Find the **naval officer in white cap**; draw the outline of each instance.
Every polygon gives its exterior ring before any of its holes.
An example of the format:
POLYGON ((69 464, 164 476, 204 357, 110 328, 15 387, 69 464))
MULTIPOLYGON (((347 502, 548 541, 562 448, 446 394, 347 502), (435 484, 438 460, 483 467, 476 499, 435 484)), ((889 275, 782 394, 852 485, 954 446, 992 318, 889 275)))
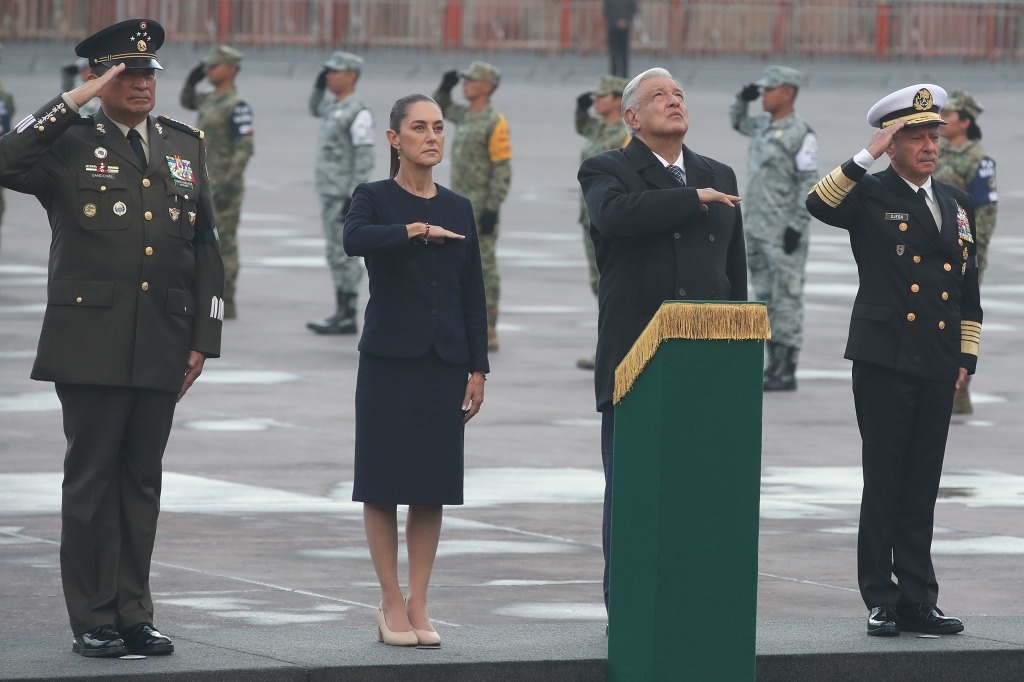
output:
POLYGON ((869 611, 867 635, 894 636, 903 631, 948 635, 964 630, 961 620, 947 616, 937 607, 938 587, 931 557, 933 518, 954 395, 976 368, 982 319, 975 238, 974 204, 968 193, 932 179, 938 161, 940 114, 947 93, 935 84, 918 84, 898 90, 878 101, 867 113, 868 124, 878 128, 866 147, 816 184, 806 199, 807 208, 818 220, 848 230, 861 281, 853 308, 845 357, 853 361, 852 384, 858 423, 862 439, 863 488, 858 543, 858 578, 862 598, 869 611), (883 153, 889 156, 889 168, 869 175, 868 170, 883 153))

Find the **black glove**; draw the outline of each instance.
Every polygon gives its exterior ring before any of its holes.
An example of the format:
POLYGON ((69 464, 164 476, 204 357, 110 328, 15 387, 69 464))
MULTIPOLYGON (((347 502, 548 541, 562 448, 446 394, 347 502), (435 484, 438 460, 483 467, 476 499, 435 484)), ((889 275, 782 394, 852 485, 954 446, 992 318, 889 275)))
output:
POLYGON ((79 71, 79 67, 75 63, 71 63, 61 67, 61 73, 67 76, 72 77, 77 75, 79 71))
POLYGON ((589 109, 593 102, 592 94, 588 91, 580 95, 577 99, 577 109, 580 111, 585 111, 589 109))
POLYGON ((739 98, 747 102, 755 100, 760 96, 760 87, 754 83, 750 83, 743 88, 738 94, 739 98))
POLYGON ((494 233, 498 220, 498 212, 490 210, 484 210, 481 215, 479 222, 479 235, 489 235, 494 233))
POLYGON ((314 88, 318 90, 322 90, 326 89, 326 85, 328 70, 325 66, 320 72, 317 76, 315 81, 314 88))
POLYGON ((349 210, 352 202, 352 198, 347 198, 343 200, 343 205, 341 211, 341 218, 343 219, 346 217, 349 210))
POLYGON ((199 83, 205 76, 205 63, 202 61, 191 70, 187 78, 186 85, 192 87, 199 83))
POLYGON ((800 232, 791 227, 787 227, 783 239, 783 249, 786 254, 791 254, 795 252, 798 247, 802 236, 800 232))
POLYGON ((442 79, 439 90, 446 93, 450 92, 459 80, 459 73, 455 70, 451 70, 444 73, 442 79))

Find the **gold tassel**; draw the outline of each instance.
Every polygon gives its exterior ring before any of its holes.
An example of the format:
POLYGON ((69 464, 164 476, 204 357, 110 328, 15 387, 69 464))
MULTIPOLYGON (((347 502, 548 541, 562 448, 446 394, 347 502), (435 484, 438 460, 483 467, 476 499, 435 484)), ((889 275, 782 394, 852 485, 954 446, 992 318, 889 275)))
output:
POLYGON ((715 340, 768 340, 771 336, 766 306, 761 302, 751 303, 734 302, 728 303, 664 302, 616 370, 613 402, 617 405, 629 391, 658 349, 662 341, 669 339, 715 340))

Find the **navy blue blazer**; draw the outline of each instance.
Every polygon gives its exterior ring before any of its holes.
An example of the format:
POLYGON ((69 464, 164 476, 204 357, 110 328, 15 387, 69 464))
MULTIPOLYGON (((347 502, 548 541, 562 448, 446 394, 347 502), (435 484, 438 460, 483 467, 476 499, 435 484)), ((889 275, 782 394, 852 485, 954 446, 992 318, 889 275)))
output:
POLYGON ((582 162, 578 175, 590 215, 591 229, 600 276, 598 336, 595 376, 597 406, 599 411, 612 402, 615 370, 664 300, 747 300, 747 269, 741 210, 717 202, 703 207, 697 196, 697 188, 711 188, 738 196, 735 174, 730 167, 683 147, 683 159, 688 185, 682 188, 643 142, 633 138, 625 148, 604 152, 582 162))
POLYGON ((955 381, 960 367, 975 372, 982 318, 974 230, 974 203, 967 193, 933 179, 932 188, 942 216, 940 231, 926 205, 892 167, 871 175, 851 160, 815 185, 805 202, 810 213, 823 222, 848 230, 860 282, 853 308, 845 358, 873 363, 933 381, 955 381))
POLYGON ((402 358, 422 357, 433 347, 443 360, 456 364, 467 364, 469 371, 488 372, 486 306, 479 246, 472 206, 469 200, 439 185, 437 195, 428 200, 408 193, 392 179, 359 184, 354 191, 350 208, 344 220, 343 246, 349 256, 363 256, 368 273, 370 293, 358 350, 383 357, 402 358), (414 222, 427 222, 467 236, 465 240, 449 240, 442 244, 424 244, 419 240, 409 241, 406 225, 414 222))

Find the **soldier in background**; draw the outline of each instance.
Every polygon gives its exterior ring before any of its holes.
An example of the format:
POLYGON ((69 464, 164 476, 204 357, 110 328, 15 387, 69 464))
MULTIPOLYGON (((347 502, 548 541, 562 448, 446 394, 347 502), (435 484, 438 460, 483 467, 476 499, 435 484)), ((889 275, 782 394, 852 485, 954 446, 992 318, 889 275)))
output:
MULTIPOLYGON (((11 130, 11 122, 15 112, 15 102, 12 94, 4 89, 0 83, 0 136, 11 130)), ((0 188, 0 226, 2 226, 3 219, 5 211, 5 201, 2 188, 0 188)), ((2 44, 0 44, 0 52, 2 52, 2 44)))
POLYGON ((786 66, 768 66, 760 80, 744 87, 736 96, 729 113, 733 129, 751 138, 748 154, 748 182, 744 205, 747 261, 756 298, 766 302, 773 338, 767 343, 768 359, 763 385, 765 391, 791 391, 797 388, 795 373, 803 336, 803 293, 808 249, 810 216, 805 206, 805 197, 817 179, 818 140, 812 129, 795 111, 795 103, 802 77, 799 71, 786 66), (748 104, 761 95, 764 114, 748 116, 748 104))
POLYGON ((207 162, 212 191, 216 224, 220 237, 220 247, 225 269, 224 319, 234 319, 237 315, 236 300, 236 285, 239 269, 239 260, 237 234, 244 189, 244 171, 254 151, 253 140, 253 114, 250 106, 237 91, 235 81, 242 59, 242 53, 226 45, 214 47, 209 56, 191 71, 180 94, 180 103, 185 109, 198 110, 196 126, 203 131, 208 154, 207 162), (205 77, 215 89, 211 92, 197 93, 196 86, 205 77))
POLYGON ((343 226, 355 186, 368 181, 374 162, 373 152, 374 122, 372 112, 364 100, 354 92, 364 60, 355 54, 338 51, 325 63, 315 82, 309 105, 310 114, 321 119, 315 175, 315 185, 321 201, 321 219, 326 242, 327 260, 334 286, 336 302, 335 313, 321 322, 307 322, 307 328, 318 334, 357 334, 356 305, 364 268, 359 257, 348 257, 343 246, 343 226))
MULTIPOLYGON (((587 140, 581 152, 581 162, 598 153, 623 147, 629 140, 628 130, 621 117, 622 93, 628 83, 627 79, 611 75, 603 75, 595 87, 578 96, 575 116, 575 130, 587 140), (596 116, 588 113, 592 105, 596 116)), ((585 200, 581 191, 580 196, 580 221, 583 231, 583 240, 588 261, 590 286, 594 296, 598 295, 599 272, 597 267, 594 244, 590 232, 590 220, 585 200)), ((577 367, 592 370, 596 367, 594 355, 577 360, 577 367)))
MULTIPOLYGON (((62 91, 67 92, 73 89, 78 85, 84 83, 90 72, 90 68, 88 60, 83 58, 79 58, 74 61, 61 67, 61 87, 62 91)), ((92 98, 94 99, 80 107, 79 112, 81 116, 85 117, 93 115, 100 110, 100 102, 99 98, 92 98)))
MULTIPOLYGON (((987 249, 995 228, 997 210, 996 163, 979 144, 982 134, 976 120, 984 109, 969 93, 958 89, 950 94, 940 114, 946 124, 940 127, 940 156, 934 178, 968 192, 974 201, 976 222, 974 236, 977 248, 979 285, 982 281, 987 262, 987 249)), ((970 376, 956 396, 953 408, 953 414, 971 414, 973 409, 969 391, 970 376)))
POLYGON ((500 282, 495 254, 496 242, 499 232, 499 210, 508 193, 512 176, 511 161, 512 156, 509 128, 506 118, 491 106, 491 98, 500 81, 500 71, 488 62, 476 61, 464 72, 449 71, 444 74, 440 86, 432 96, 442 108, 443 116, 458 126, 452 146, 451 189, 471 199, 479 235, 487 304, 488 350, 498 350, 499 342, 496 330, 500 295, 500 282), (463 94, 469 104, 453 103, 451 92, 461 75, 463 82, 463 94))

